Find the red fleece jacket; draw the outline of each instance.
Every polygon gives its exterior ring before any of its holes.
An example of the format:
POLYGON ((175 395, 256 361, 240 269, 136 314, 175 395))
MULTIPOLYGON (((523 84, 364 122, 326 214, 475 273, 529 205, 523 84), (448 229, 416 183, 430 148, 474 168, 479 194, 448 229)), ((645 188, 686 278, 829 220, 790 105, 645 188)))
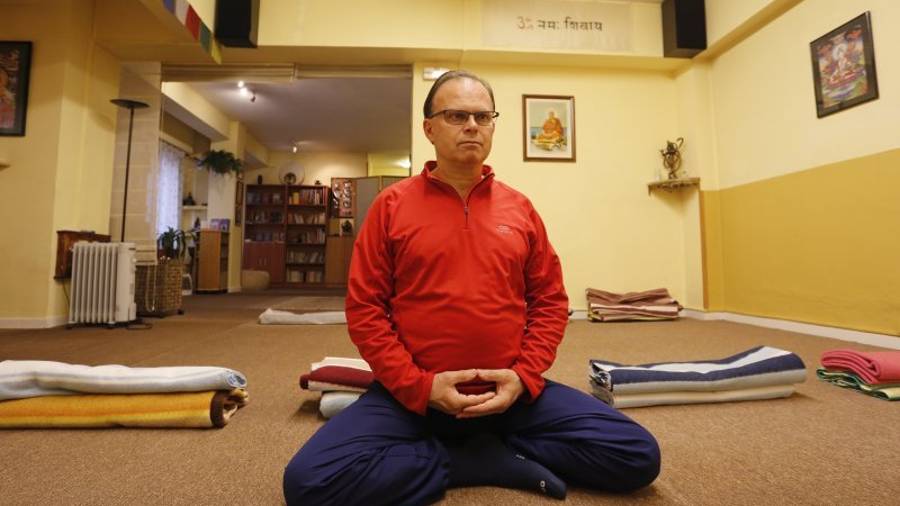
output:
POLYGON ((426 411, 434 373, 472 368, 513 370, 519 375, 531 400, 538 398, 545 384, 542 375, 552 364, 567 323, 568 300, 564 290, 559 259, 549 242, 542 222, 527 197, 496 180, 490 166, 484 166, 483 178, 463 200, 452 186, 430 175, 436 164, 428 161, 422 174, 391 185, 378 195, 369 210, 354 247, 349 275, 346 311, 350 335, 361 355, 371 366, 375 377, 408 409, 423 415, 426 411))

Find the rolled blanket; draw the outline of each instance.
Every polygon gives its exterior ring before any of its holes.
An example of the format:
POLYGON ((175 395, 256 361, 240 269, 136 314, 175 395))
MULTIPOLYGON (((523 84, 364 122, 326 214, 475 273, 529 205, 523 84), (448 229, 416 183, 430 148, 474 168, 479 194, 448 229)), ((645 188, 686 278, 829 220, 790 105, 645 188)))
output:
POLYGON ((216 391, 158 394, 115 394, 47 396, 10 400, 0 402, 0 428, 97 428, 120 427, 171 428, 199 428, 224 427, 234 413, 248 402, 247 392, 241 388, 228 391, 216 391))
POLYGON ((766 346, 761 346, 723 359, 698 362, 676 362, 627 365, 601 360, 590 360, 590 376, 595 379, 602 371, 609 374, 609 381, 617 398, 621 395, 652 392, 715 391, 732 390, 799 383, 805 381, 805 365, 797 355, 788 351, 766 346))
POLYGON ((795 390, 794 385, 772 385, 760 387, 718 391, 688 391, 654 392, 637 394, 617 395, 614 402, 614 407, 621 409, 662 405, 689 404, 762 400, 789 397, 795 390))
POLYGON ((319 409, 324 418, 328 419, 334 416, 360 398, 361 393, 348 392, 342 391, 333 391, 331 392, 324 392, 320 400, 320 405, 319 409))
POLYGON ((825 369, 851 372, 867 383, 874 385, 883 383, 900 382, 900 351, 861 352, 849 349, 837 349, 824 352, 821 358, 822 365, 825 369))
POLYGON ((323 325, 346 324, 346 317, 343 311, 296 313, 268 308, 259 316, 259 323, 266 325, 323 325))
POLYGON ((21 361, 7 360, 0 362, 0 400, 15 399, 52 395, 74 395, 80 393, 124 394, 186 392, 196 392, 216 390, 228 390, 245 387, 247 383, 245 376, 236 371, 218 367, 128 367, 120 365, 89 366, 48 361, 21 361))
POLYGON ((844 388, 849 388, 874 397, 884 400, 895 401, 900 400, 900 382, 877 384, 870 384, 864 381, 859 377, 852 373, 817 369, 817 377, 822 380, 844 388))

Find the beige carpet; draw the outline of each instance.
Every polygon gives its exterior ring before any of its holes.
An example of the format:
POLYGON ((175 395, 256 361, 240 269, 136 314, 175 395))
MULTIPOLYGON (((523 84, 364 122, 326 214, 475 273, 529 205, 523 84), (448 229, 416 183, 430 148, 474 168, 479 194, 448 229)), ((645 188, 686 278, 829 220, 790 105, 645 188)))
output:
MULTIPOLYGON (((238 369, 248 376, 251 402, 222 430, 143 430, 137 429, 0 431, 1 504, 190 504, 281 504, 281 469, 299 447, 323 422, 316 414, 316 395, 298 390, 297 377, 312 362, 326 355, 357 355, 342 326, 257 326, 258 306, 268 307, 285 295, 210 295, 186 297, 186 314, 155 321, 151 331, 87 328, 34 331, 0 331, 0 358, 53 360, 92 364, 117 363, 136 366, 217 365, 238 369)), ((719 358, 763 343, 797 352, 809 366, 808 379, 790 399, 724 404, 638 408, 625 411, 652 431, 660 441, 663 458, 662 474, 652 487, 626 496, 572 489, 565 504, 582 505, 644 504, 705 505, 895 504, 899 491, 896 442, 900 440, 900 404, 877 400, 816 381, 814 371, 820 352, 849 343, 731 323, 684 320, 673 322, 595 324, 572 322, 549 377, 587 391, 587 361, 591 356, 622 362, 638 362, 719 358)), ((443 505, 524 505, 553 503, 533 494, 488 487, 449 490, 443 505)), ((850 343, 856 349, 873 348, 850 343)))

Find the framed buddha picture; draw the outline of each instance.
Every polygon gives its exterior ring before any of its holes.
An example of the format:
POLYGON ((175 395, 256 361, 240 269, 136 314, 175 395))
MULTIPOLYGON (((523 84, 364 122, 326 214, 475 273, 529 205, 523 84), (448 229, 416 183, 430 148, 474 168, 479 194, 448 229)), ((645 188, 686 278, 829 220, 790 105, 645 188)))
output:
POLYGON ((576 161, 575 140, 575 113, 573 96, 531 95, 523 95, 523 160, 528 161, 559 161, 572 162, 576 161))

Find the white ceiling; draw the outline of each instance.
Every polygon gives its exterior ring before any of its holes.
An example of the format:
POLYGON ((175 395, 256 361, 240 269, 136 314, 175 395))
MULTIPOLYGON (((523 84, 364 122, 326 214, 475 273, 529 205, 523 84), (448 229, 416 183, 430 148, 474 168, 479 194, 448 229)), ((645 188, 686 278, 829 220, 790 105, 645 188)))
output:
POLYGON ((289 151, 295 142, 303 152, 369 152, 409 150, 411 143, 411 78, 340 77, 336 78, 306 78, 287 83, 247 83, 247 87, 256 94, 255 103, 241 95, 236 81, 197 82, 189 83, 193 88, 227 116, 244 124, 255 138, 269 149, 275 151, 289 151))

